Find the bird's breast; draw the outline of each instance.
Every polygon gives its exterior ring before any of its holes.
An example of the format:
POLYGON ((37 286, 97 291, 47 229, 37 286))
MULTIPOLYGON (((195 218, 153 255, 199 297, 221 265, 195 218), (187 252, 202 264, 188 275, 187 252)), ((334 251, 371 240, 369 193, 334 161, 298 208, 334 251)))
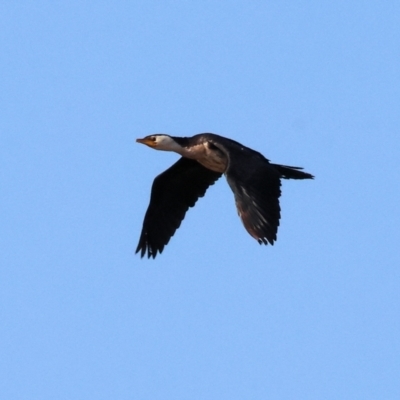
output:
POLYGON ((216 148, 211 146, 206 143, 202 143, 194 146, 186 150, 183 156, 194 159, 206 168, 216 172, 222 173, 226 170, 228 162, 227 158, 223 152, 216 148))

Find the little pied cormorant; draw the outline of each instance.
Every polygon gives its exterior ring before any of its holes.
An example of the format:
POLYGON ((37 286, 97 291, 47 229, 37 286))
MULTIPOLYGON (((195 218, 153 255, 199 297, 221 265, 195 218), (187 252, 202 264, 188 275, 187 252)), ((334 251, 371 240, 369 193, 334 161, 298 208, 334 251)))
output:
POLYGON ((280 217, 280 207, 279 203, 281 179, 312 179, 313 175, 301 171, 302 168, 270 163, 263 155, 233 140, 212 133, 204 133, 189 137, 175 137, 163 134, 150 135, 136 141, 157 150, 174 151, 182 156, 176 163, 155 178, 151 191, 150 203, 144 218, 143 226, 136 253, 141 252, 141 258, 147 253, 148 258, 155 258, 157 254, 161 253, 182 222, 189 207, 193 207, 199 197, 203 197, 208 187, 213 184, 224 173, 233 192, 238 213, 247 232, 261 244, 273 244, 276 238, 280 217))

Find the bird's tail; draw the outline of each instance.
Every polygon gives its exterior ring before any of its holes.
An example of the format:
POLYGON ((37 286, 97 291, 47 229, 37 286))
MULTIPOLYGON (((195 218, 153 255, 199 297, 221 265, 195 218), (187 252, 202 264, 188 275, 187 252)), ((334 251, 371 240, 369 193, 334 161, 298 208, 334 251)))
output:
POLYGON ((289 166, 274 164, 272 164, 278 171, 281 175, 282 178, 287 179, 312 179, 315 177, 314 176, 308 173, 301 171, 304 168, 289 166))

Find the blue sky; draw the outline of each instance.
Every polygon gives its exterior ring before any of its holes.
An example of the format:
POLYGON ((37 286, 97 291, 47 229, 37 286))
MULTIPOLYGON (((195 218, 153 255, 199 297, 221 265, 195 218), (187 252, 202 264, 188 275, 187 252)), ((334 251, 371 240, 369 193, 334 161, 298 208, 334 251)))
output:
POLYGON ((0 249, 0 398, 11 399, 400 399, 400 314, 399 185, 400 3, 396 1, 275 2, 149 1, 38 1, 4 1, 0 6, 1 82, 0 101, 0 200, 1 214, 0 249), (135 139, 157 131, 183 137, 211 131, 236 140, 259 151, 273 162, 301 166, 316 176, 315 181, 284 181, 281 201, 282 220, 275 246, 259 246, 244 230, 236 212, 231 191, 223 178, 189 212, 162 255, 151 261, 134 255, 153 179, 175 161, 178 155, 154 151, 135 143, 135 139))

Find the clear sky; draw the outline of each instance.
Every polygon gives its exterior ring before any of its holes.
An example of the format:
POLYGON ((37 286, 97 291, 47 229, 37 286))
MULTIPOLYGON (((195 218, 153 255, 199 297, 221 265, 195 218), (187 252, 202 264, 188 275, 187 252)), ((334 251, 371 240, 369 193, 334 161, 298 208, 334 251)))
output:
POLYGON ((400 399, 400 179, 400 1, 74 1, 5 1, 0 4, 0 224, 0 398, 9 400, 114 399, 308 399, 400 399), (314 181, 283 181, 281 224, 275 246, 260 246, 246 233, 235 211, 233 196, 223 177, 189 213, 162 255, 151 261, 134 254, 154 177, 178 159, 177 154, 153 151, 134 140, 157 131, 183 137, 208 131, 227 136, 263 153, 272 162, 300 166, 317 177, 314 181))

